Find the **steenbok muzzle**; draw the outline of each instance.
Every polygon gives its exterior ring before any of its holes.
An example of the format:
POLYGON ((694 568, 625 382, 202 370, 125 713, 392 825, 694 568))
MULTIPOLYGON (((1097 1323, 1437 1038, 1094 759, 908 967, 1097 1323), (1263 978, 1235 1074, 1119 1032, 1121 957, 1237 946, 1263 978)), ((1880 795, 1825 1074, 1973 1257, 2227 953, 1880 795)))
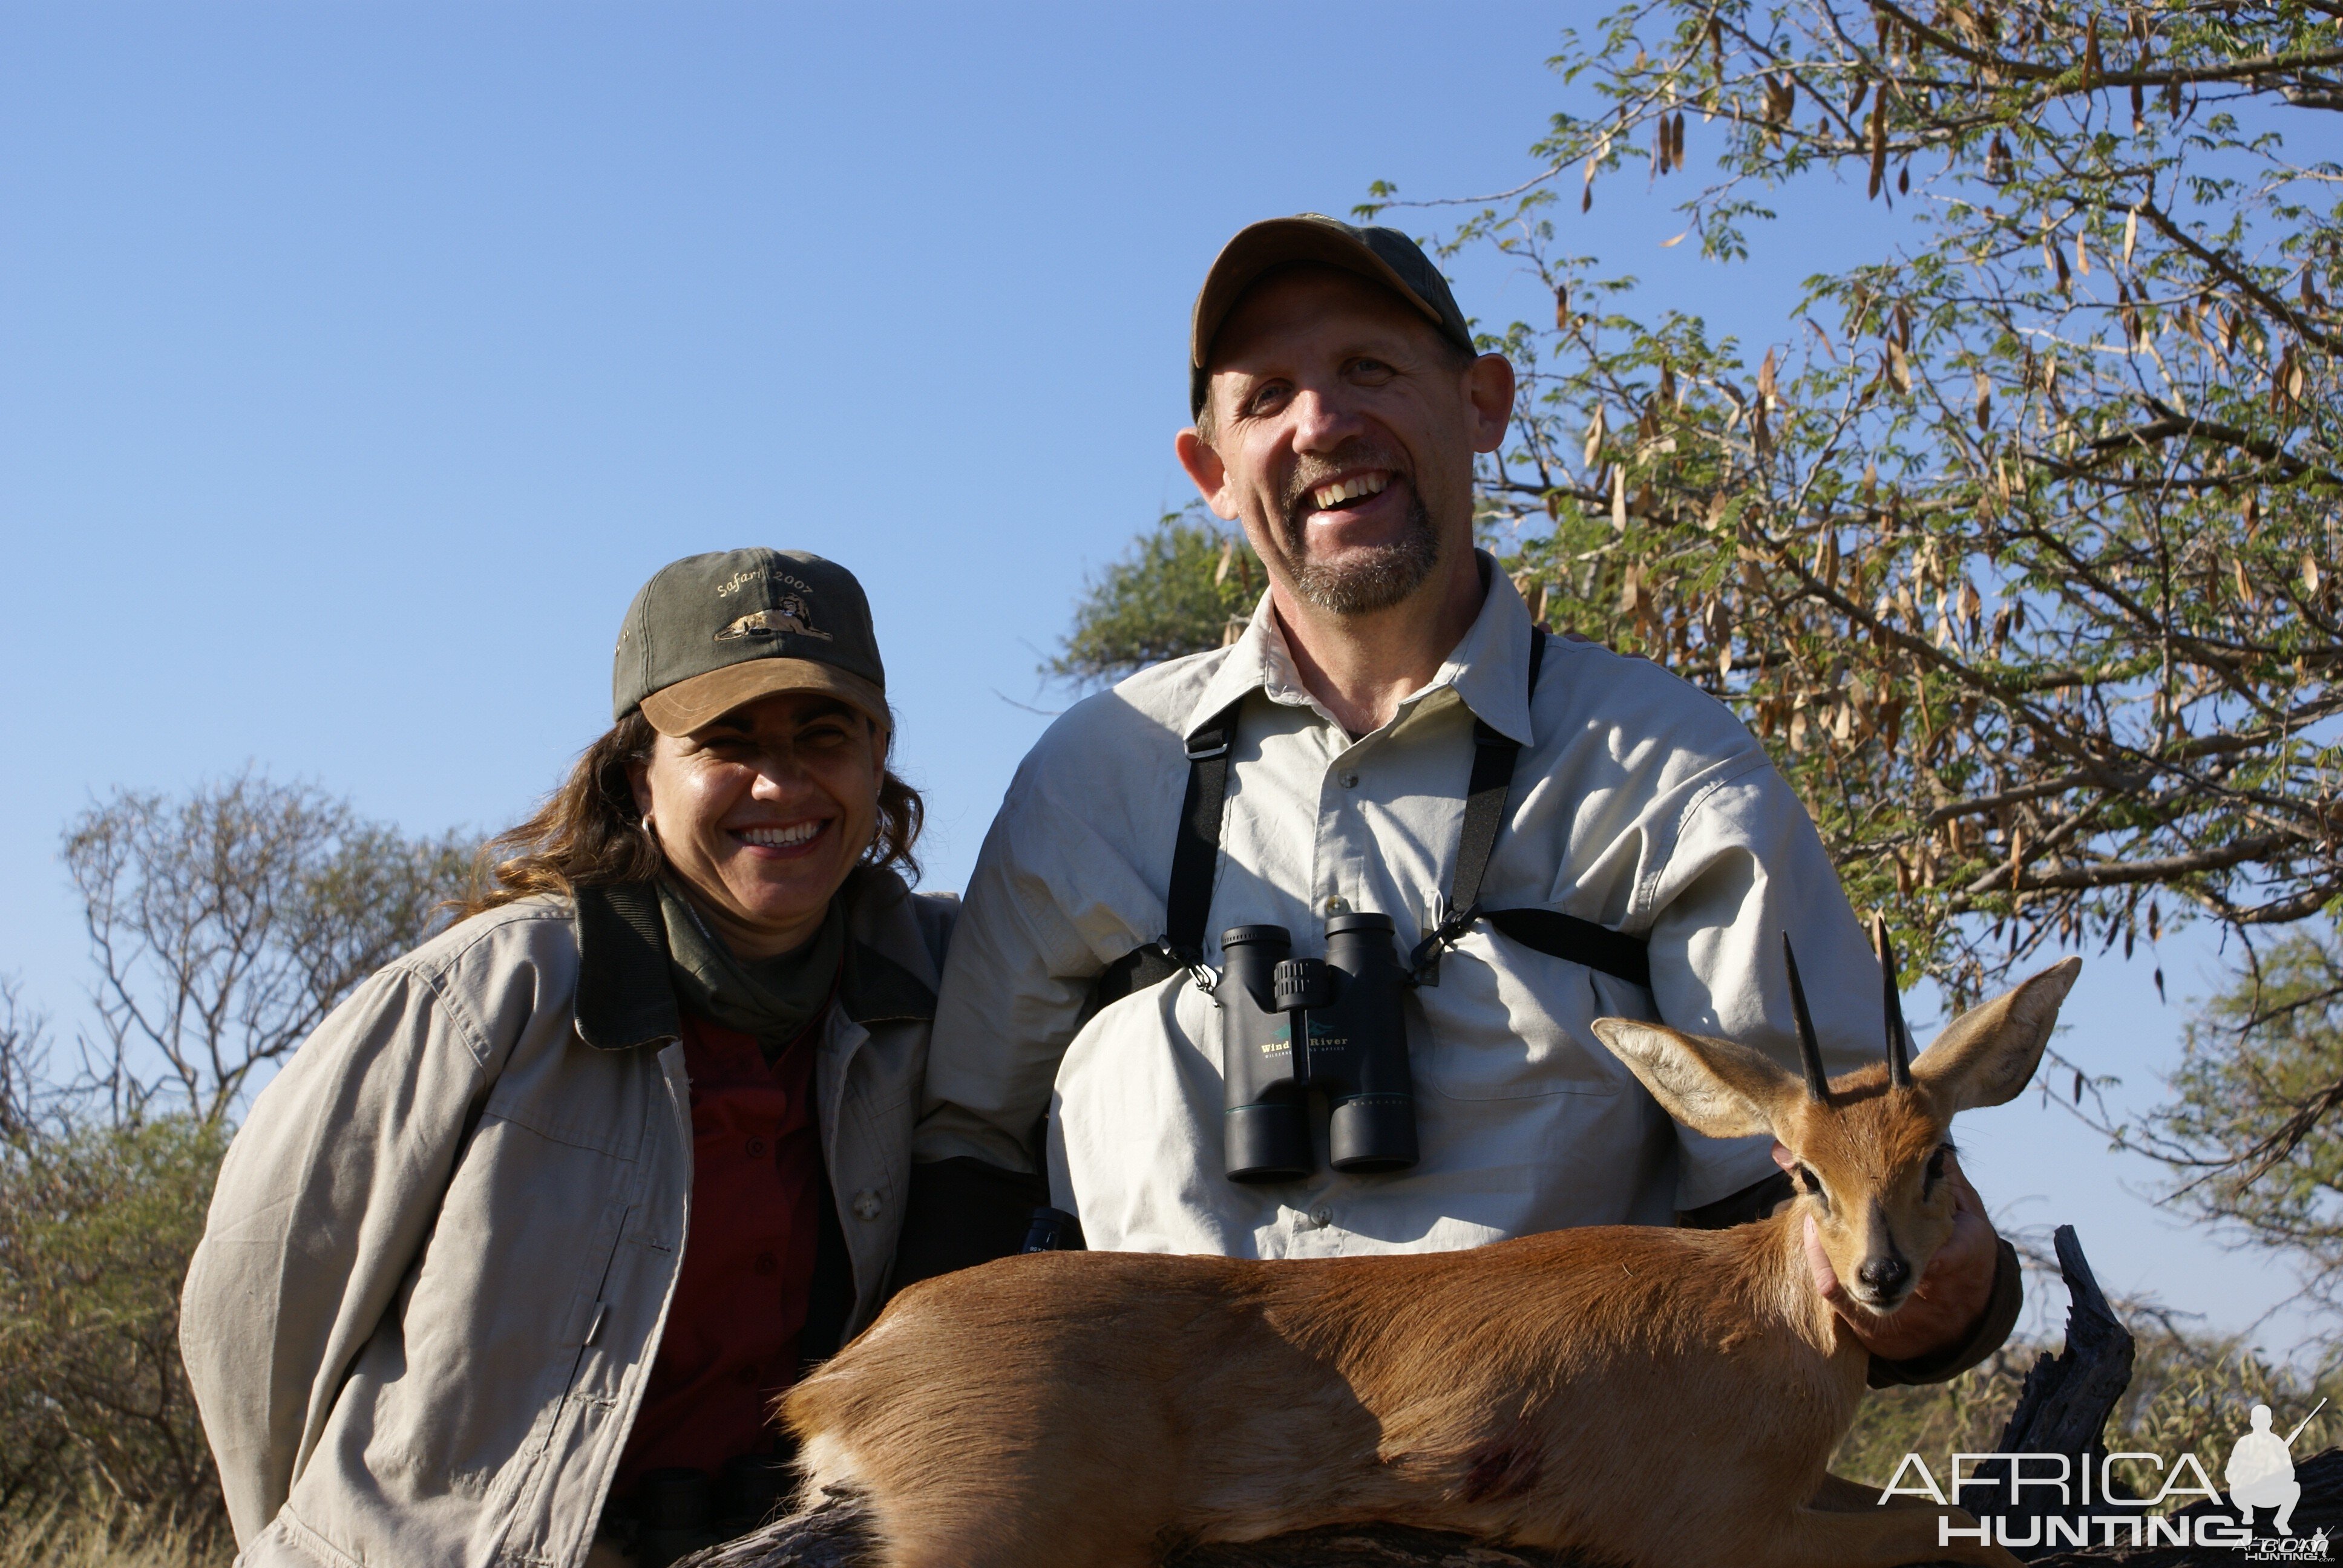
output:
POLYGON ((1891 998, 1886 1060, 1828 1081, 1798 995, 1804 1072, 1791 1072, 1755 1049, 1622 1019, 1594 1028, 1673 1116, 1714 1137, 1769 1133, 1787 1149, 1799 1194, 1775 1217, 1725 1231, 1610 1226, 1539 1234, 1467 1251, 1301 1261, 1083 1252, 1037 1253, 932 1280, 904 1292, 874 1327, 785 1398, 784 1417, 801 1441, 809 1500, 842 1486, 867 1496, 886 1568, 1142 1568, 1180 1543, 1253 1540, 1329 1523, 1382 1522, 1447 1530, 1651 1568, 1720 1561, 1743 1568, 1884 1568, 1926 1560, 2016 1564, 2008 1552, 1966 1541, 1938 1546, 1938 1514, 1973 1525, 1958 1510, 1877 1505, 1875 1493, 1825 1472, 1864 1394, 1868 1356, 1816 1291, 1804 1241, 1810 1221, 1849 1293, 1883 1313, 1903 1304, 1954 1224, 1946 1131, 1957 1111, 2010 1101, 2031 1078, 2080 961, 2070 959, 1957 1019, 1915 1060, 1891 998))

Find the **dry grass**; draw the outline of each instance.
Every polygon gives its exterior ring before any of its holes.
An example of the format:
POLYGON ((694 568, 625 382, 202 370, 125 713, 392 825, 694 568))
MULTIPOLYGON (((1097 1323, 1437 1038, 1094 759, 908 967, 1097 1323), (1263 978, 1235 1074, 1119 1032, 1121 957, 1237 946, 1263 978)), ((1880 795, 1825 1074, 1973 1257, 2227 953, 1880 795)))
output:
POLYGON ((0 1518, 0 1568, 226 1568, 235 1554, 224 1531, 213 1526, 192 1527, 173 1519, 146 1517, 126 1508, 99 1513, 55 1511, 37 1519, 0 1518))
POLYGON ((2041 1346, 2014 1341, 1984 1364, 1946 1383, 1875 1390, 1868 1394, 1831 1465, 1834 1473, 1885 1486, 1907 1452, 1921 1453, 1930 1465, 1941 1470, 1943 1456, 1955 1452, 1989 1452, 2016 1402, 2025 1374, 2041 1346))

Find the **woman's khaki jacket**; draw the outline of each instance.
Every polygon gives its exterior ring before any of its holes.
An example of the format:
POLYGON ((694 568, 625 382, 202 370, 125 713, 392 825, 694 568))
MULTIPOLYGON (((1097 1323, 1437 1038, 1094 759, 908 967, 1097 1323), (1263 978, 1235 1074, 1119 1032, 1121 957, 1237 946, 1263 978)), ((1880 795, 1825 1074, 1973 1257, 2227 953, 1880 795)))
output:
MULTIPOLYGON (((246 1564, 567 1566, 583 1562, 656 1352, 689 1228, 693 1159, 689 1095, 657 897, 647 884, 526 900, 467 920, 375 975, 326 1020, 258 1099, 227 1155, 183 1296, 182 1348, 246 1564)), ((909 1183, 910 1143, 953 900, 910 894, 892 873, 863 871, 851 879, 846 966, 818 1049, 816 1112, 852 1277, 849 1335, 881 1306, 909 1183)))

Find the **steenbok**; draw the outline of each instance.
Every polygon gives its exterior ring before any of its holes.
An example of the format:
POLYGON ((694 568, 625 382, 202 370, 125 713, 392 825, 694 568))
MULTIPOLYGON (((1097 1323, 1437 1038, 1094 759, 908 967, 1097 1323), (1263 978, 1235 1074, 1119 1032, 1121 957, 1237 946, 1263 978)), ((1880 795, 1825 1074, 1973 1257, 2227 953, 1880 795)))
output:
POLYGON ((2010 1553, 1960 1538, 1940 1546, 1939 1518, 1973 1529, 1960 1510, 1879 1505, 1877 1493, 1825 1473, 1865 1391, 1868 1354, 1816 1291, 1804 1237, 1811 1223, 1849 1293, 1882 1314, 1902 1306, 1954 1225, 1947 1129, 1957 1111, 2007 1102, 2031 1078, 2080 961, 2071 958, 1956 1020, 1913 1061, 1890 980, 1886 1060, 1828 1081, 1791 964, 1804 1070, 1793 1073, 1756 1049, 1619 1018, 1594 1029, 1673 1116, 1715 1138, 1769 1134, 1786 1149, 1798 1195, 1774 1217, 1725 1231, 1610 1226, 1546 1233, 1458 1252, 1284 1262, 1121 1253, 1040 1252, 931 1280, 904 1292, 872 1329, 785 1397, 784 1418, 800 1439, 809 1500, 840 1486, 866 1496, 885 1568, 1142 1568, 1182 1543, 1252 1541, 1315 1526, 1383 1521, 1654 1567, 1716 1561, 1745 1568, 1885 1568, 1923 1561, 2016 1564, 2010 1553))

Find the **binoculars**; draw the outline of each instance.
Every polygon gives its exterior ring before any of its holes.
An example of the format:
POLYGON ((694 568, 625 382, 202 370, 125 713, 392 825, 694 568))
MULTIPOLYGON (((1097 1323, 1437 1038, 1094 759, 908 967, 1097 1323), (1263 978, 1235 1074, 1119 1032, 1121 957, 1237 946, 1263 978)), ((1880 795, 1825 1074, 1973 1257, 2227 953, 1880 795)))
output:
POLYGON ((1216 991, 1223 1025, 1225 1173, 1238 1182, 1271 1182, 1304 1178, 1315 1168, 1308 1106, 1312 1091, 1322 1094, 1329 1107, 1329 1158, 1334 1169, 1353 1174, 1403 1170, 1418 1161, 1418 1147, 1403 997, 1409 979, 1396 954, 1393 921, 1385 914, 1347 913, 1329 920, 1325 959, 1293 959, 1291 934, 1282 926, 1252 925, 1232 928, 1222 934, 1224 969, 1216 991))

